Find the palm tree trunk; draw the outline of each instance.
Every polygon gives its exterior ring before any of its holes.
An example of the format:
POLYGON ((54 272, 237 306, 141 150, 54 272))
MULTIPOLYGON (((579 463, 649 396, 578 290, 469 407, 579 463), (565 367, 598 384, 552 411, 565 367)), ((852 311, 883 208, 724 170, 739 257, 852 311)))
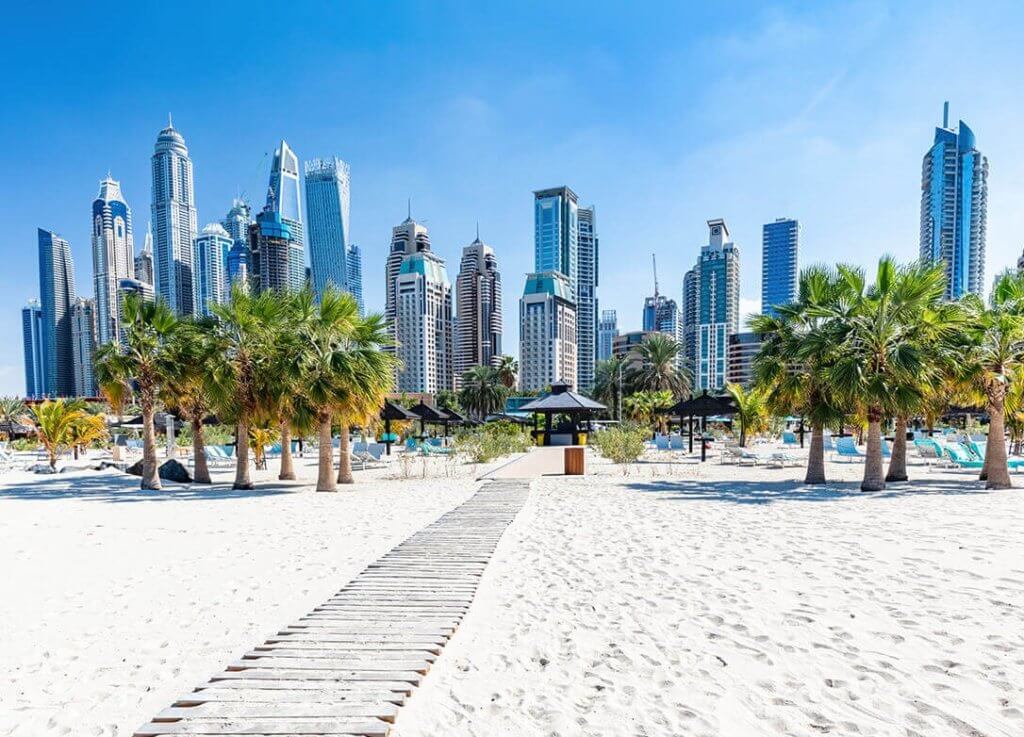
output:
POLYGON ((343 484, 354 484, 354 479, 352 474, 351 461, 351 456, 349 446, 349 428, 346 420, 343 417, 340 426, 339 459, 339 469, 337 478, 337 482, 343 484))
POLYGON ((281 454, 279 480, 294 480, 296 477, 291 450, 291 428, 288 419, 283 419, 280 424, 281 430, 281 454))
POLYGON ((986 466, 987 476, 985 489, 1003 489, 1012 488, 1007 461, 1006 445, 1004 440, 1005 418, 1005 385, 993 382, 989 389, 988 396, 988 411, 990 420, 986 451, 986 466))
POLYGON ((143 433, 143 462, 141 488, 149 490, 161 490, 162 486, 159 478, 156 455, 153 399, 145 396, 142 401, 143 433))
POLYGON ((906 417, 898 416, 895 422, 894 439, 888 471, 885 480, 887 482, 900 482, 908 480, 907 467, 907 448, 906 444, 907 422, 906 417))
POLYGON ((236 477, 233 486, 234 489, 246 490, 254 488, 250 475, 249 464, 249 441, 247 420, 243 419, 237 424, 236 453, 236 477))
POLYGON ((202 417, 201 415, 191 421, 193 433, 194 482, 208 484, 212 481, 211 480, 207 459, 205 455, 205 443, 203 433, 202 417))
POLYGON ((819 423, 812 423, 812 428, 810 444, 808 455, 808 463, 804 483, 808 485, 821 485, 827 483, 825 471, 824 455, 823 426, 819 423))
POLYGON ((333 467, 333 453, 331 429, 331 416, 326 413, 321 413, 319 429, 318 473, 317 492, 337 492, 337 487, 333 467))
POLYGON ((885 489, 884 469, 881 448, 881 422, 882 412, 875 407, 868 410, 868 424, 867 443, 864 475, 861 487, 861 491, 880 491, 885 489))

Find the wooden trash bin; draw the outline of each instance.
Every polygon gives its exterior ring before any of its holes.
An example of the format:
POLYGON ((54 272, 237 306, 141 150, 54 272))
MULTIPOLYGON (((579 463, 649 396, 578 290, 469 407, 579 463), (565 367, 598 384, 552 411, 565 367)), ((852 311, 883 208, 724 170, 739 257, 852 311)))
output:
POLYGON ((580 446, 564 448, 564 475, 585 475, 584 447, 580 446))

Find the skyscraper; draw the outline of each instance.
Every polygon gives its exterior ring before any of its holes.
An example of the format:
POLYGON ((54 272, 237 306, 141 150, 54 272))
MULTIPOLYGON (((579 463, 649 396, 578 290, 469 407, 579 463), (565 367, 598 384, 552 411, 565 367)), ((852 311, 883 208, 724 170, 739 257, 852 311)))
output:
POLYGON ((288 239, 287 262, 288 275, 287 288, 293 291, 301 290, 306 282, 306 272, 304 230, 302 218, 298 158, 283 139, 275 153, 271 171, 267 205, 287 227, 288 239))
POLYGON ((680 345, 680 350, 677 356, 677 366, 682 369, 686 361, 684 335, 683 316, 675 300, 670 299, 663 295, 658 294, 652 297, 647 297, 644 302, 642 327, 644 332, 661 332, 674 340, 680 345))
POLYGON ((305 162, 305 182, 307 213, 309 220, 309 239, 314 291, 320 295, 329 283, 337 288, 354 293, 353 287, 349 283, 349 272, 347 261, 349 250, 350 196, 350 170, 348 165, 338 157, 327 159, 316 159, 305 162))
POLYGON ((766 314, 774 314, 774 306, 792 303, 796 300, 798 289, 799 267, 798 263, 800 226, 796 219, 778 218, 772 223, 764 224, 763 229, 762 260, 762 302, 761 313, 766 314))
POLYGON ((256 293, 271 290, 279 292, 296 291, 302 288, 304 274, 300 276, 297 283, 292 269, 295 238, 291 224, 283 218, 269 201, 250 228, 249 269, 249 284, 256 293))
MULTIPOLYGON (((93 369, 93 358, 96 346, 97 324, 96 303, 92 300, 78 297, 73 304, 71 317, 75 396, 80 397, 92 397, 98 395, 93 369)), ((114 319, 116 325, 120 326, 119 315, 115 314, 114 319)), ((119 333, 115 333, 110 339, 117 339, 119 333)), ((113 296, 117 298, 116 288, 113 296)))
POLYGON ((598 328, 597 360, 607 360, 611 358, 613 354, 613 346, 614 338, 618 335, 617 314, 615 310, 603 310, 600 314, 600 320, 598 328))
POLYGON ((363 294, 362 283, 362 264, 361 251, 357 245, 352 244, 348 246, 346 257, 347 285, 349 290, 356 298, 361 316, 364 312, 363 294))
POLYGON ((921 261, 944 262, 947 278, 946 299, 956 299, 968 292, 981 295, 983 287, 987 220, 987 190, 988 162, 978 149, 973 131, 961 120, 957 131, 949 129, 948 102, 944 104, 943 127, 936 128, 933 145, 924 156, 922 165, 921 200, 920 255, 921 261))
POLYGON ((23 348, 25 379, 25 398, 35 399, 45 396, 46 371, 43 333, 42 310, 38 300, 32 300, 22 309, 23 348))
POLYGON ((151 285, 155 284, 154 283, 153 239, 150 225, 148 223, 142 251, 136 256, 134 261, 135 267, 134 274, 134 278, 151 285))
POLYGON ((568 279, 574 303, 576 299, 575 291, 579 276, 579 244, 578 197, 570 188, 564 186, 555 188, 535 191, 534 211, 535 215, 535 272, 560 271, 568 279))
POLYGON ((406 257, 421 252, 430 251, 430 240, 427 228, 411 219, 411 210, 406 219, 399 225, 393 228, 391 247, 386 261, 385 286, 385 315, 393 333, 397 314, 397 307, 395 286, 402 264, 406 257))
POLYGON ((596 292, 598 286, 599 242, 596 227, 596 211, 594 207, 579 207, 578 212, 578 283, 576 287, 577 321, 577 357, 578 363, 577 374, 578 390, 588 391, 593 387, 596 356, 598 302, 596 292))
POLYGON ((243 198, 236 198, 232 200, 232 205, 221 224, 234 243, 240 243, 244 245, 248 243, 248 231, 252 222, 251 209, 248 203, 243 198))
POLYGON ((227 274, 228 253, 234 244, 227 231, 218 223, 208 223, 195 240, 196 312, 202 316, 209 316, 213 314, 211 306, 226 302, 229 292, 229 284, 227 274))
POLYGON ((43 363, 46 369, 43 393, 47 396, 71 396, 75 394, 71 314, 75 296, 74 267, 69 243, 55 233, 38 228, 39 269, 42 327, 43 363))
POLYGON ((495 253, 492 247, 482 242, 478 237, 464 248, 456 284, 456 300, 454 381, 457 388, 464 373, 474 366, 495 366, 502 349, 501 280, 495 253))
POLYGON ((121 278, 134 278, 134 243, 130 210, 121 193, 120 184, 108 175, 100 184, 98 197, 92 202, 92 252, 95 298, 96 341, 101 345, 117 339, 119 332, 116 300, 117 286, 121 278))
POLYGON ((707 220, 709 231, 709 243, 701 248, 700 257, 694 269, 696 282, 696 330, 697 345, 695 389, 714 391, 722 388, 727 380, 729 337, 739 329, 739 250, 729 239, 729 232, 724 219, 707 220))
POLYGON ((542 391, 556 381, 563 381, 575 387, 577 379, 577 338, 576 309, 569 281, 560 270, 527 274, 523 296, 520 301, 520 389, 524 391, 542 391))
POLYGON ((691 373, 692 380, 696 380, 696 365, 697 327, 699 319, 697 295, 698 291, 697 276, 697 268, 688 270, 684 276, 682 296, 683 348, 686 364, 691 373))
POLYGON ((236 283, 248 283, 250 273, 251 253, 248 245, 239 241, 235 241, 228 253, 227 262, 227 275, 229 291, 230 293, 230 287, 236 283))
POLYGON ((401 363, 397 373, 397 391, 434 393, 453 388, 453 323, 451 286, 447 276, 444 260, 428 250, 407 255, 403 260, 394 287, 395 292, 397 355, 401 363))
POLYGON ((157 293, 176 314, 185 315, 194 313, 195 295, 193 253, 193 243, 197 228, 197 219, 194 201, 192 164, 183 138, 169 121, 168 126, 159 133, 152 159, 152 218, 154 226, 155 286, 157 293))

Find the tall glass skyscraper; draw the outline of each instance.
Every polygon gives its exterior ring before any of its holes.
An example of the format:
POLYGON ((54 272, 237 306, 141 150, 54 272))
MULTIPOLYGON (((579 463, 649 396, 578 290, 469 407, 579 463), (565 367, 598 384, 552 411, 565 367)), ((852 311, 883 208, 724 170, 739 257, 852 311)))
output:
POLYGON ((616 310, 601 310, 598 331, 597 360, 606 360, 611 358, 613 354, 612 349, 614 338, 618 335, 617 316, 616 310))
POLYGON ((729 338, 739 329, 739 250, 729 239, 729 232, 724 219, 712 219, 707 222, 709 229, 709 242, 701 248, 700 257, 694 269, 696 282, 696 358, 695 389, 714 391, 722 388, 727 381, 729 338))
POLYGON ((593 387, 596 357, 597 325, 598 303, 596 292, 598 286, 599 246, 596 224, 596 211, 594 207, 580 207, 577 212, 578 222, 578 283, 576 288, 577 318, 577 358, 578 362, 577 375, 578 388, 582 391, 588 391, 593 387))
POLYGON ((987 190, 988 162, 978 149, 973 131, 961 120, 957 130, 949 129, 948 102, 944 104, 943 126, 935 129, 934 143, 923 158, 921 191, 920 259, 926 261, 944 263, 947 277, 946 298, 956 299, 968 292, 981 295, 983 289, 987 219, 987 190))
POLYGON ((763 314, 774 314, 773 306, 787 304, 796 300, 798 285, 798 260, 800 225, 796 219, 779 218, 763 226, 762 275, 762 306, 761 310, 763 314))
POLYGON ((321 294, 329 283, 337 288, 354 293, 349 281, 348 256, 350 212, 350 170, 348 165, 338 157, 327 159, 313 159, 305 163, 305 190, 309 228, 310 257, 314 290, 317 295, 321 294))
POLYGON ((563 186, 534 192, 535 234, 535 272, 560 271, 569 281, 571 291, 576 289, 579 275, 579 242, 578 197, 569 187, 563 186))
POLYGON ((306 274, 304 230, 302 216, 298 158, 283 139, 275 153, 270 178, 267 205, 277 216, 280 222, 287 226, 289 237, 289 245, 287 252, 288 289, 295 291, 301 290, 306 282, 306 274))
MULTIPOLYGON (((77 297, 73 305, 71 314, 72 330, 72 349, 74 372, 75 397, 96 397, 98 393, 93 370, 93 360, 96 347, 97 317, 94 300, 77 297)), ((116 324, 121 325, 118 318, 116 324)))
POLYGON ((182 315, 193 314, 195 299, 193 244, 197 229, 197 219, 194 200, 192 164, 183 138, 169 121, 168 126, 159 133, 152 159, 152 220, 154 225, 155 287, 157 295, 176 313, 182 315))
POLYGON ((119 183, 108 176, 100 184, 98 197, 92 202, 92 254, 95 297, 96 341, 100 345, 116 340, 119 335, 119 311, 116 304, 118 281, 123 278, 134 278, 134 243, 132 229, 131 212, 122 195, 119 183))
POLYGON ((233 242, 247 244, 249 235, 249 228, 252 222, 251 208, 245 200, 240 198, 235 198, 230 209, 221 224, 233 242))
POLYGON ((153 242, 151 229, 151 225, 147 225, 147 232, 144 239, 144 245, 142 250, 135 258, 135 279, 153 286, 154 282, 154 273, 153 242))
POLYGON ((67 241, 55 233, 38 228, 39 277, 42 329, 43 363, 45 367, 44 392, 46 396, 74 396, 75 390, 71 311, 76 298, 74 269, 70 246, 67 241))
POLYGON ((229 284, 227 275, 228 255, 234 244, 227 231, 218 222, 205 225, 200 235, 195 238, 196 290, 196 312, 202 316, 213 316, 212 306, 226 302, 229 292, 229 284))
POLYGON ((38 300, 32 300, 22 309, 23 348, 25 379, 25 398, 36 399, 45 396, 46 368, 43 335, 42 308, 38 300))
POLYGON ((346 254, 346 263, 348 286, 349 291, 355 296, 358 304, 360 316, 364 313, 363 291, 362 284, 362 262, 361 251, 357 245, 353 244, 348 246, 346 254))
POLYGON ((456 284, 456 299, 454 380, 456 388, 461 388, 461 376, 474 366, 494 366, 502 351, 502 337, 501 278, 494 249, 480 240, 478 234, 476 239, 464 248, 456 284))

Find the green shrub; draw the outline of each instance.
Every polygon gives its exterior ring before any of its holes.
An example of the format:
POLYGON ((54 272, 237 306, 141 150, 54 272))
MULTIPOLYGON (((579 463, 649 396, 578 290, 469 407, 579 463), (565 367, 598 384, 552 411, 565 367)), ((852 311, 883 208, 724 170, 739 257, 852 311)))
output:
POLYGON ((40 446, 37 440, 33 438, 20 438, 11 441, 11 448, 15 451, 30 451, 35 450, 40 446))
POLYGON ((481 427, 461 431, 455 436, 454 449, 456 454, 464 456, 473 463, 485 463, 500 457, 528 450, 531 444, 529 438, 517 425, 507 422, 488 423, 481 427))
POLYGON ((625 424, 603 430, 592 435, 590 441, 600 455, 617 464, 624 465, 633 463, 641 457, 645 448, 645 443, 648 433, 643 427, 625 424))

